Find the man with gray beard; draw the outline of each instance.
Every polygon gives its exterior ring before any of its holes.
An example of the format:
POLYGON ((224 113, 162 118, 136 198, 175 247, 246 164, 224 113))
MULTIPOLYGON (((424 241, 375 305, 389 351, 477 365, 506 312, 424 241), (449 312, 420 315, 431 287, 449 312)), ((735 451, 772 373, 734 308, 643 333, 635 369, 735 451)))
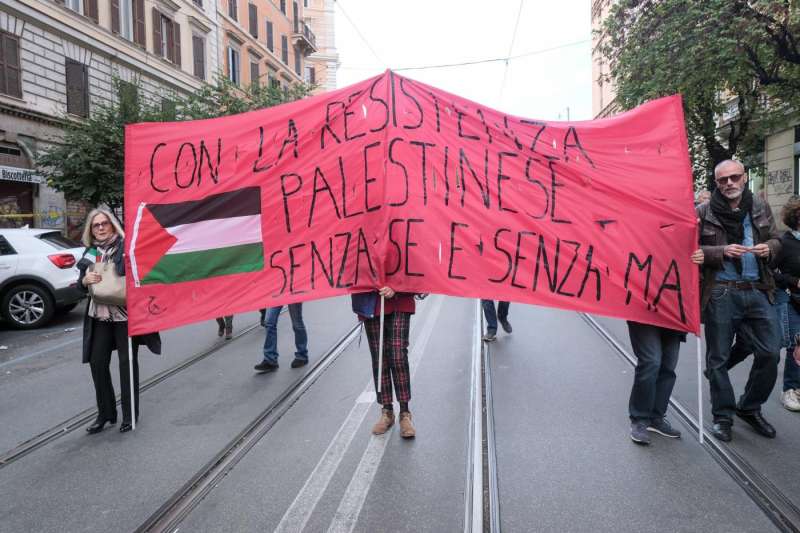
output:
POLYGON ((714 172, 717 187, 709 201, 698 206, 697 212, 700 223, 700 242, 702 253, 702 275, 701 308, 703 312, 707 345, 706 362, 706 376, 710 382, 713 422, 712 434, 721 441, 730 441, 734 414, 746 422, 759 434, 768 438, 775 438, 775 430, 761 415, 761 406, 768 398, 776 381, 780 347, 779 331, 771 304, 774 298, 775 282, 769 264, 780 252, 779 235, 769 205, 751 193, 747 187, 748 178, 743 165, 737 161, 725 160, 717 165, 714 172), (728 361, 735 334, 753 346, 755 357, 745 389, 737 404, 728 373, 728 361))

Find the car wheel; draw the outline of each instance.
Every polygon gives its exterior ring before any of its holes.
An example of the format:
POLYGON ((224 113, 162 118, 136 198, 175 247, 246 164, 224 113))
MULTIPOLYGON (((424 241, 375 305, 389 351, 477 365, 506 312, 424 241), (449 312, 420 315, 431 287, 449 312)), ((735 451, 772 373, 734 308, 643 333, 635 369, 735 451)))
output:
POLYGON ((55 311, 53 299, 47 290, 39 286, 26 284, 13 287, 2 297, 2 306, 0 310, 4 319, 14 327, 20 329, 32 329, 42 326, 51 319, 55 311))

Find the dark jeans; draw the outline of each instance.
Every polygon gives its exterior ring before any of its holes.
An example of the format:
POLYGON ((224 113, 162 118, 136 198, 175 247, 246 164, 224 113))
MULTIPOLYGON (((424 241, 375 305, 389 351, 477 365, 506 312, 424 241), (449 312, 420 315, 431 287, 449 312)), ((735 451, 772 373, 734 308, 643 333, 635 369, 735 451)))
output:
MULTIPOLYGON (((274 364, 278 364, 278 357, 277 346, 278 342, 277 333, 277 323, 282 307, 278 306, 267 309, 265 321, 266 333, 264 347, 263 351, 264 361, 274 364)), ((296 303, 294 304, 289 304, 289 313, 293 327, 296 347, 295 358, 308 361, 308 354, 307 343, 308 345, 307 333, 302 316, 302 303, 296 303)))
POLYGON ((780 333, 774 310, 764 292, 756 289, 739 289, 723 286, 715 286, 705 312, 705 331, 707 346, 705 375, 709 380, 714 421, 731 421, 736 409, 746 412, 757 412, 768 398, 776 382, 780 345, 780 333), (754 360, 745 389, 737 404, 728 373, 734 334, 753 348, 754 360))
MULTIPOLYGON (((90 359, 90 367, 95 388, 99 419, 116 421, 117 417, 116 404, 116 399, 110 372, 110 366, 111 354, 114 349, 118 351, 123 421, 131 423, 130 386, 128 355, 127 322, 110 322, 94 320, 92 334, 92 343, 90 359)), ((134 390, 137 420, 139 415, 139 370, 137 353, 134 349, 133 360, 134 390)))
POLYGON ((665 416, 670 398, 676 378, 675 370, 678 360, 680 345, 683 335, 679 332, 661 327, 628 321, 629 336, 637 361, 629 403, 629 414, 632 421, 648 422, 665 416))
POLYGON ((510 303, 502 301, 498 302, 497 310, 495 310, 495 305, 493 300, 481 300, 483 310, 487 325, 487 333, 495 334, 497 332, 498 324, 498 320, 503 321, 507 320, 510 303))
MULTIPOLYGON (((780 334, 780 347, 787 348, 785 359, 783 377, 783 390, 800 389, 800 370, 792 355, 794 348, 794 339, 796 334, 800 333, 800 315, 791 304, 785 291, 777 291, 774 306, 780 334)), ((729 370, 746 359, 754 351, 747 341, 738 336, 732 348, 728 366, 729 370)))

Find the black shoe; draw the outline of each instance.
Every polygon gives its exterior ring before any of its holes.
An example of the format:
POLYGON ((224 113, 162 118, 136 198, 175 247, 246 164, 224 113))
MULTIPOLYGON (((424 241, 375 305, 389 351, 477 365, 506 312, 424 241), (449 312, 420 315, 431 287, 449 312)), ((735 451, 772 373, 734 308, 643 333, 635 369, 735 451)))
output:
POLYGON ((232 333, 232 327, 226 327, 225 330, 225 337, 224 335, 225 340, 231 340, 233 336, 232 333))
POLYGON ((653 432, 669 438, 681 438, 681 432, 673 427, 666 418, 659 418, 657 419, 653 419, 647 427, 647 431, 653 432))
POLYGON ((292 361, 291 366, 291 368, 298 368, 307 365, 308 361, 308 360, 297 358, 296 358, 292 361))
POLYGON ((775 438, 776 434, 775 428, 765 420, 760 412, 744 412, 736 410, 736 415, 751 426, 758 434, 768 438, 775 438))
POLYGON ((124 433, 132 430, 132 424, 129 422, 122 422, 119 429, 120 433, 124 433))
POLYGON ((91 425, 86 428, 86 431, 90 434, 94 434, 98 433, 102 431, 106 423, 109 423, 109 425, 114 425, 116 422, 116 420, 102 420, 98 418, 91 425))
POLYGON ((254 366, 255 370, 260 373, 267 373, 275 371, 279 368, 279 364, 274 364, 267 361, 262 361, 262 362, 254 366))
POLYGON ((718 440, 725 442, 730 442, 732 439, 731 428, 732 426, 731 422, 722 421, 720 422, 714 423, 711 430, 711 434, 718 440))
POLYGON ((510 323, 507 319, 503 319, 499 320, 501 326, 504 331, 509 334, 512 333, 513 328, 512 327, 510 323))
POLYGON ((483 335, 482 340, 485 342, 492 342, 496 340, 496 333, 492 332, 487 332, 487 333, 483 335))
POLYGON ((639 421, 631 421, 630 438, 634 443, 645 446, 649 445, 651 441, 650 437, 647 431, 647 424, 643 422, 639 421))

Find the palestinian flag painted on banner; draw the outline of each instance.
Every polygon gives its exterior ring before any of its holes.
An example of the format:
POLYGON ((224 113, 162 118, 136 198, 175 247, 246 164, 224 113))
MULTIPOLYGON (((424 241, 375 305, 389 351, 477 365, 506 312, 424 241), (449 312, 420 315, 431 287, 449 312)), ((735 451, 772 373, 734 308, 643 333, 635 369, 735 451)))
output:
POLYGON ((255 186, 209 196, 200 200, 182 202, 170 204, 143 204, 139 207, 134 228, 133 245, 130 256, 136 284, 167 284, 197 280, 231 274, 260 271, 265 266, 261 228, 261 206, 260 187, 255 186))

